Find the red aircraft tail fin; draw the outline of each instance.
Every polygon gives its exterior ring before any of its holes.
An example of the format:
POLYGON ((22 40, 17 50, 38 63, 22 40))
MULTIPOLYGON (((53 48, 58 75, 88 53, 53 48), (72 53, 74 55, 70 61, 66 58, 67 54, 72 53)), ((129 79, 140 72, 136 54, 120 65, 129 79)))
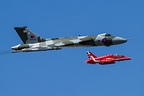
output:
POLYGON ((88 51, 87 50, 87 55, 92 58, 97 58, 97 56, 95 56, 92 52, 88 51))

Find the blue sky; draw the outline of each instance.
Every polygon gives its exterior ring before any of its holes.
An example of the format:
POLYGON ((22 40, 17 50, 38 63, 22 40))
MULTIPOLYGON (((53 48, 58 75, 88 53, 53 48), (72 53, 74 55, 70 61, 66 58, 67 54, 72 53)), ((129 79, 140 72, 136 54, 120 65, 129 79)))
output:
POLYGON ((0 38, 1 38, 0 42, 1 46, 0 55, 0 96, 144 96, 144 77, 143 50, 144 21, 144 0, 0 0, 0 10, 1 14, 0 19, 1 23, 0 32, 1 33, 0 38), (127 43, 120 45, 108 47, 99 47, 77 48, 69 48, 56 51, 35 52, 31 53, 22 53, 12 54, 10 47, 18 44, 22 42, 18 36, 13 28, 16 26, 28 26, 28 30, 29 29, 44 38, 63 37, 68 37, 80 35, 96 35, 100 33, 107 32, 113 35, 117 35, 126 38, 133 38, 133 40, 129 40, 127 43), (108 65, 104 66, 100 65, 89 65, 84 62, 87 58, 86 51, 90 51, 99 56, 104 55, 110 53, 114 54, 116 53, 126 55, 132 57, 132 60, 130 61, 119 62, 113 65, 108 65))

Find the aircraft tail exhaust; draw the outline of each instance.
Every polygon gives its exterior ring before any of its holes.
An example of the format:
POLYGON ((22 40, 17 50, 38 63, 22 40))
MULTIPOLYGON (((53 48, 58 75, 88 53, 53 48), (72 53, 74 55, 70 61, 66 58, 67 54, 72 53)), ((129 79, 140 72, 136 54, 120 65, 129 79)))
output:
POLYGON ((28 30, 26 26, 22 26, 24 27, 14 27, 14 29, 15 29, 17 33, 20 37, 24 44, 28 44, 33 43, 43 42, 46 41, 46 40, 35 34, 29 30, 28 30))

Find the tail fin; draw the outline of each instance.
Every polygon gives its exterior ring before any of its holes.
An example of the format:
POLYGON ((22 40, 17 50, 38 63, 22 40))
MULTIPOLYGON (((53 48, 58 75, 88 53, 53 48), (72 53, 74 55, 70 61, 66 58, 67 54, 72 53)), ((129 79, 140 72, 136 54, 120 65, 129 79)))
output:
POLYGON ((97 56, 95 56, 92 52, 88 51, 87 50, 87 55, 91 58, 97 58, 97 56))
POLYGON ((22 26, 24 27, 14 27, 14 28, 20 37, 24 44, 35 43, 42 42, 46 41, 46 40, 38 36, 32 32, 28 30, 26 26, 22 26))

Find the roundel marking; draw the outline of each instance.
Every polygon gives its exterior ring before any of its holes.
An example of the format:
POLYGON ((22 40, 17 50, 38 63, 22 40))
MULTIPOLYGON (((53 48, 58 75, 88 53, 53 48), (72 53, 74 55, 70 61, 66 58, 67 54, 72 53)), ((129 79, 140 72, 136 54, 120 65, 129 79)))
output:
POLYGON ((35 38, 34 34, 33 36, 32 34, 31 38, 35 38))
POLYGON ((107 43, 107 39, 105 38, 103 38, 102 41, 103 43, 107 43))

